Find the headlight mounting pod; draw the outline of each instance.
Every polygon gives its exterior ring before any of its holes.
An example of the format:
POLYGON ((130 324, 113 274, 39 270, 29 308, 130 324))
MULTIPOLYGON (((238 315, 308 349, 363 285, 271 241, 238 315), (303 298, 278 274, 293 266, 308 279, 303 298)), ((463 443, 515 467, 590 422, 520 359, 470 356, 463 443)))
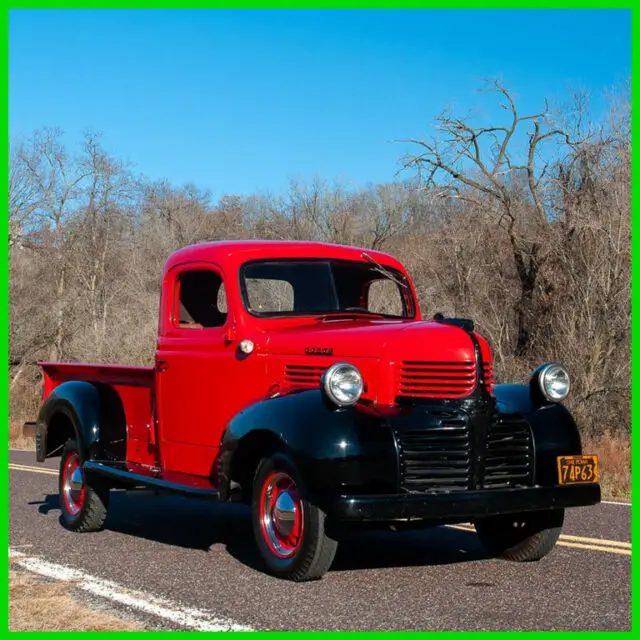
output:
POLYGON ((338 407, 343 407, 350 406, 356 403, 362 394, 364 386, 362 376, 357 368, 353 364, 342 362, 334 364, 328 368, 322 376, 321 385, 323 391, 325 395, 332 403, 338 407))
POLYGON ((531 390, 532 400, 535 404, 557 403, 563 401, 568 395, 570 388, 570 378, 567 369, 562 363, 551 362, 542 365, 533 372, 530 386, 531 390))

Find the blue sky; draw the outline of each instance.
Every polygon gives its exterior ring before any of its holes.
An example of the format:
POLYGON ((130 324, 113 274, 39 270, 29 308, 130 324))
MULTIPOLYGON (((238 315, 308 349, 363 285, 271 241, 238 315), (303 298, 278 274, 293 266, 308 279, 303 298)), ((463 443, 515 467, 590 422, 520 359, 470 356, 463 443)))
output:
MULTIPOLYGON (((11 10, 9 20, 9 131, 14 140, 42 126, 59 126, 73 145, 87 128, 102 132, 104 146, 113 154, 134 164, 136 170, 152 179, 168 178, 175 186, 190 182, 212 191, 214 196, 284 190, 290 179, 311 180, 317 176, 351 186, 392 181, 405 146, 389 141, 428 135, 433 117, 449 104, 463 111, 485 103, 477 91, 483 77, 500 77, 516 94, 522 111, 539 110, 544 96, 562 102, 572 86, 591 90, 596 117, 604 108, 603 92, 628 78, 631 70, 631 12, 623 10, 422 10, 311 11, 195 10, 11 10)), ((496 115, 488 105, 484 117, 496 115)))

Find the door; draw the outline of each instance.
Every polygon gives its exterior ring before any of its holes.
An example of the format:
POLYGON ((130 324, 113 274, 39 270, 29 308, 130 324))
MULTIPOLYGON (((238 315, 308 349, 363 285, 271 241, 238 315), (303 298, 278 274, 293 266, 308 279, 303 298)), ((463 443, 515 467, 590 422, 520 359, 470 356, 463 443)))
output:
POLYGON ((228 418, 225 411, 221 411, 229 392, 234 358, 233 347, 225 337, 232 321, 226 302, 226 293, 223 273, 214 265, 207 262, 179 266, 169 273, 164 285, 165 296, 170 298, 160 313, 170 314, 167 323, 159 338, 156 365, 159 446, 163 470, 215 478, 214 466, 222 433, 228 418))

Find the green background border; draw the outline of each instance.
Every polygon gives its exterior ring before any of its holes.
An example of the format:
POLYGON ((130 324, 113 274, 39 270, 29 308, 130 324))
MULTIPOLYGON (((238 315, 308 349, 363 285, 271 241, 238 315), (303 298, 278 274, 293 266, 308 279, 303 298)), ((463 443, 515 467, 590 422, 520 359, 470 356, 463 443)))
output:
MULTIPOLYGON (((321 0, 317 1, 293 0, 281 0, 274 2, 260 2, 188 0, 182 3, 171 0, 144 2, 137 0, 97 0, 50 2, 24 0, 4 2, 5 8, 0 19, 0 40, 5 42, 0 63, 6 80, 1 84, 6 95, 2 101, 2 107, 6 112, 3 140, 8 164, 8 27, 11 10, 17 9, 178 8, 387 8, 510 9, 528 8, 575 9, 608 8, 632 9, 637 2, 575 1, 548 1, 528 2, 506 1, 451 2, 420 0, 400 0, 396 2, 375 0, 321 0)), ((8 361, 8 251, 6 248, 0 258, 0 296, 0 334, 3 358, 8 361)), ((640 403, 638 395, 639 374, 636 365, 640 343, 640 329, 632 320, 632 425, 636 425, 640 403)), ((0 431, 8 434, 8 365, 4 361, 0 367, 3 375, 0 392, 0 406, 4 417, 0 431)), ((636 255, 638 241, 635 231, 640 193, 634 188, 632 192, 632 256, 636 255)), ((640 298, 636 284, 640 281, 640 264, 638 260, 632 260, 632 309, 636 308, 640 298)), ((8 499, 8 450, 0 445, 0 466, 4 468, 8 499)), ((634 473, 638 466, 637 436, 632 428, 632 468, 634 473)), ((388 637, 389 633, 416 636, 428 632, 359 632, 370 636, 388 637)), ((5 501, 2 517, 5 525, 1 530, 8 549, 8 505, 5 501)), ((437 632, 443 635, 465 633, 493 637, 511 632, 437 632)), ((640 618, 637 603, 632 598, 632 629, 637 629, 640 618)), ((640 12, 636 9, 632 14, 633 35, 640 34, 640 12)), ((3 619, 8 621, 8 585, 4 581, 3 619)), ((638 569, 638 561, 632 555, 632 589, 634 593, 638 569)), ((127 638, 164 632, 112 632, 127 638)), ((632 541, 637 539, 638 519, 634 517, 632 507, 632 541)), ((622 632, 590 632, 589 635, 618 637, 622 632)), ((426 593, 438 585, 422 583, 415 586, 426 593)), ((632 137, 636 140, 640 125, 632 119, 632 137)), ((8 170, 2 174, 3 187, 8 194, 8 170)), ((637 474, 633 473, 632 494, 636 495, 638 480, 637 474)), ((640 158, 640 153, 633 151, 631 166, 635 167, 640 158)), ((319 632, 287 632, 287 636, 311 635, 319 632)), ((634 37, 632 59, 634 68, 638 48, 634 37)), ((529 635, 542 635, 554 632, 525 632, 529 635)), ((358 632, 331 632, 335 636, 339 636, 358 632)), ((45 633, 29 632, 27 636, 39 636, 45 633)), ((633 102, 638 92, 633 88, 633 102)), ((304 599, 304 592, 301 588, 300 597, 304 599)), ((8 214, 5 214, 8 232, 8 214)), ((585 573, 591 568, 585 565, 585 573)))

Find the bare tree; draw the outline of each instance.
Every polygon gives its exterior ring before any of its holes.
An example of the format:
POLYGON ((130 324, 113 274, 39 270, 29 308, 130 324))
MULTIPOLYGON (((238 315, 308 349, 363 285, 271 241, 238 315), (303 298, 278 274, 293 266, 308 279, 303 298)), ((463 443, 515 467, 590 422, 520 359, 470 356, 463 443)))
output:
POLYGON ((33 224, 33 216, 42 204, 41 200, 42 196, 36 184, 32 179, 27 164, 22 160, 27 152, 23 142, 10 150, 9 174, 8 211, 9 215, 9 246, 24 242, 25 231, 33 224))
POLYGON ((533 312, 533 300, 536 287, 546 285, 539 282, 542 264, 548 255, 545 250, 545 234, 553 217, 553 210, 545 201, 545 178, 548 174, 550 161, 540 159, 540 144, 557 137, 571 152, 578 143, 571 140, 566 130, 554 127, 546 100, 544 109, 535 114, 520 115, 514 97, 500 82, 495 81, 486 89, 502 99, 500 106, 509 114, 507 124, 491 126, 474 126, 470 119, 445 111, 437 119, 438 137, 432 141, 413 139, 406 141, 420 148, 418 153, 408 155, 403 162, 403 169, 416 169, 421 186, 442 197, 457 199, 470 204, 504 230, 508 238, 513 262, 520 286, 520 294, 515 307, 517 331, 514 347, 515 355, 524 355, 529 347, 535 318, 533 312), (518 135, 522 126, 528 127, 526 152, 522 157, 518 152, 518 135))
MULTIPOLYGON (((226 196, 214 203, 211 194, 190 184, 180 188, 138 177, 101 147, 96 136, 88 136, 76 153, 67 151, 57 130, 44 130, 12 147, 10 159, 10 394, 12 420, 32 418, 39 399, 39 373, 33 362, 46 358, 149 364, 153 358, 161 274, 166 257, 184 245, 209 240, 239 238, 318 240, 383 249, 404 261, 415 283, 424 317, 437 312, 473 318, 491 344, 498 381, 525 380, 534 365, 551 358, 566 362, 572 373, 572 404, 584 433, 598 435, 605 429, 630 430, 630 113, 627 92, 616 93, 609 115, 593 124, 584 94, 576 94, 558 117, 545 107, 538 114, 519 116, 512 94, 496 83, 488 95, 500 97, 508 120, 489 125, 443 113, 435 142, 412 141, 417 152, 403 161, 420 176, 420 190, 408 184, 387 184, 355 189, 316 180, 309 183, 293 182, 285 193, 276 195, 226 196)), ((267 290, 266 298, 282 308, 291 303, 283 291, 267 290)), ((393 301, 386 291, 378 292, 375 303, 385 309, 393 301)))
POLYGON ((63 355, 63 345, 65 337, 65 316, 68 269, 68 253, 73 242, 73 235, 65 224, 74 212, 81 189, 81 184, 88 174, 71 159, 61 141, 62 131, 55 129, 45 129, 35 134, 30 145, 23 145, 19 150, 16 160, 16 173, 21 176, 23 190, 31 194, 32 209, 30 215, 33 222, 40 224, 41 237, 46 241, 41 243, 42 249, 50 248, 50 268, 55 274, 55 287, 56 299, 53 307, 54 328, 49 357, 55 360, 63 355))

